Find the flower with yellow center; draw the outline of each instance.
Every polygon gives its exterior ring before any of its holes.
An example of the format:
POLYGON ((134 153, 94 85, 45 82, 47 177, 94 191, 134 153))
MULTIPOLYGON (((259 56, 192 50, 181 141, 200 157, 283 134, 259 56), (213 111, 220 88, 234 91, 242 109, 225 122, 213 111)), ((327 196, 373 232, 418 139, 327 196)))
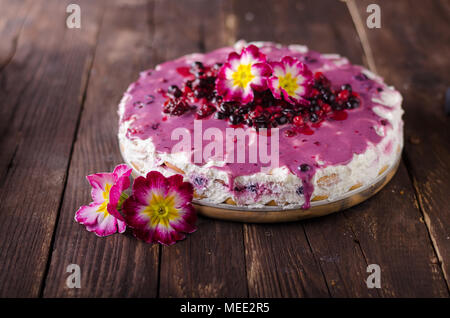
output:
POLYGON ((119 212, 123 202, 127 196, 124 191, 130 186, 130 181, 129 177, 131 173, 131 169, 125 165, 118 165, 112 173, 99 173, 87 176, 87 178, 92 187, 91 195, 93 202, 87 206, 82 206, 76 213, 75 220, 85 226, 88 231, 94 232, 99 236, 107 236, 118 232, 122 233, 126 230, 126 225, 122 216, 119 212))
POLYGON ((233 82, 233 86, 238 86, 242 88, 246 88, 255 76, 251 73, 251 64, 243 65, 245 64, 240 64, 238 67, 237 71, 232 74, 233 82))
POLYGON ((185 233, 191 233, 195 231, 196 213, 191 203, 193 196, 193 189, 191 184, 183 181, 182 175, 176 175, 166 178, 160 173, 156 171, 151 171, 144 177, 138 177, 133 184, 132 194, 123 204, 123 211, 126 222, 133 230, 133 234, 138 238, 143 240, 148 243, 154 243, 158 242, 167 245, 171 245, 185 237, 185 233))
POLYGON ((165 197, 157 194, 153 194, 151 199, 148 205, 143 213, 147 213, 150 219, 151 226, 155 227, 156 225, 160 223, 166 227, 168 227, 170 222, 178 217, 179 217, 178 211, 175 207, 175 199, 174 195, 170 195, 165 197))
POLYGON ((274 97, 278 99, 284 99, 292 104, 305 104, 305 103, 313 82, 313 78, 312 74, 306 65, 294 58, 286 55, 280 62, 272 62, 271 64, 273 72, 268 81, 268 85, 274 97))
POLYGON ((252 101, 254 97, 254 90, 261 91, 267 89, 267 79, 271 72, 271 68, 266 62, 266 56, 260 52, 258 48, 254 45, 250 45, 244 48, 240 54, 233 52, 229 54, 227 61, 220 69, 216 83, 216 88, 219 95, 223 97, 224 101, 234 101, 246 104, 252 101))
POLYGON ((279 79, 279 89, 284 89, 289 96, 291 96, 295 95, 295 91, 299 88, 296 78, 292 77, 291 73, 286 73, 286 75, 284 76, 280 76, 279 79))

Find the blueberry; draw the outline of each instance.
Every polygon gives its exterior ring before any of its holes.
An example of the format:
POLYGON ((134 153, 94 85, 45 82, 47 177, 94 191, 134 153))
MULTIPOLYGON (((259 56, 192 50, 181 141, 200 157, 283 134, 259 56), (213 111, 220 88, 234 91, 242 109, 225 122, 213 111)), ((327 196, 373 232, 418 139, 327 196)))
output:
POLYGON ((242 192, 245 188, 241 186, 235 186, 234 189, 235 192, 242 192))
POLYGON ((314 58, 310 56, 305 56, 304 59, 305 62, 308 63, 313 63, 317 62, 317 59, 314 58))
POLYGON ((336 110, 342 110, 342 106, 341 105, 337 103, 333 103, 332 108, 336 110))
POLYGON ((288 120, 286 116, 283 115, 277 118, 276 119, 277 123, 281 125, 286 124, 288 120))
POLYGON ((242 123, 244 118, 240 115, 233 114, 229 116, 229 120, 232 125, 236 125, 241 123, 241 121, 242 123))
POLYGON ((155 96, 150 94, 145 96, 146 100, 146 104, 150 104, 154 102, 155 98, 155 96))
POLYGON ((176 98, 180 97, 182 94, 181 90, 179 89, 177 85, 170 85, 168 89, 168 93, 176 98))
POLYGON ((250 119, 246 119, 244 123, 248 126, 251 127, 253 126, 253 121, 249 118, 250 119))
POLYGON ((247 186, 247 190, 251 192, 256 193, 258 187, 256 186, 258 185, 252 184, 251 184, 247 186))
POLYGON ((205 185, 206 179, 202 177, 198 176, 194 178, 193 183, 198 186, 202 186, 205 185))
POLYGON ((248 107, 244 107, 246 106, 237 108, 237 113, 240 114, 247 114, 250 110, 250 108, 248 107))
POLYGON ((303 195, 304 191, 304 190, 303 186, 301 186, 296 189, 296 193, 300 196, 301 195, 303 195))
POLYGON ((268 126, 266 122, 260 122, 256 121, 255 124, 256 127, 259 128, 267 128, 268 126))
POLYGON ((215 114, 215 118, 218 119, 224 119, 228 116, 222 112, 216 112, 215 114))
POLYGON ((305 172, 309 171, 310 170, 310 166, 307 164, 301 164, 298 168, 300 171, 305 172))
POLYGON ((219 108, 221 112, 223 112, 225 114, 229 114, 231 112, 231 108, 229 107, 227 103, 222 103, 224 104, 221 104, 220 108, 219 108))
POLYGON ((356 78, 356 79, 360 81, 364 81, 368 79, 368 78, 364 73, 360 73, 354 77, 356 78))
POLYGON ((341 90, 346 90, 350 92, 352 92, 352 88, 350 84, 345 84, 341 86, 341 90))
POLYGON ((360 101, 357 99, 354 99, 350 100, 350 101, 352 108, 358 108, 360 105, 360 101))
POLYGON ((213 69, 215 70, 219 70, 222 66, 222 63, 216 63, 213 65, 213 69))
POLYGON ((190 69, 191 73, 195 73, 194 74, 203 69, 204 67, 203 63, 199 62, 200 61, 196 61, 191 64, 191 68, 190 69))
POLYGON ((326 91, 323 95, 322 93, 322 99, 323 101, 328 102, 330 98, 331 94, 327 92, 326 91))
POLYGON ((310 121, 314 123, 315 122, 317 122, 319 118, 317 114, 316 113, 312 113, 310 116, 310 121))

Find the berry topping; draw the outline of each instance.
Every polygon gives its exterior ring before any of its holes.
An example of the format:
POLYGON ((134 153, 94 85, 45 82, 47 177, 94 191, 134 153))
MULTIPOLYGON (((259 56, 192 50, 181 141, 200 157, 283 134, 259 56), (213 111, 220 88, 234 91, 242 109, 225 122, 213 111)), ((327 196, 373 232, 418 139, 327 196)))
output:
POLYGON ((304 123, 303 117, 301 116, 296 116, 293 118, 293 122, 295 126, 302 126, 304 123))
MULTIPOLYGON (((268 88, 261 84, 265 81, 263 77, 259 78, 260 83, 253 79, 261 63, 265 63, 265 56, 254 47, 249 47, 240 54, 230 54, 229 61, 223 65, 219 63, 209 66, 199 62, 193 62, 181 88, 176 85, 170 85, 166 91, 161 93, 168 98, 163 106, 163 112, 177 117, 195 109, 195 119, 208 119, 214 114, 215 119, 228 121, 230 125, 245 125, 256 129, 277 127, 291 124, 294 128, 284 132, 285 136, 291 137, 297 134, 299 129, 304 133, 311 132, 310 123, 315 127, 328 118, 332 120, 343 120, 347 116, 341 111, 358 108, 362 104, 358 93, 354 92, 350 84, 344 84, 336 88, 322 72, 316 72, 313 76, 306 65, 291 57, 285 57, 279 62, 270 62, 264 66, 264 70, 261 74, 267 74, 267 67, 272 69, 268 88), (235 99, 229 97, 236 92, 219 88, 227 79, 223 77, 225 72, 234 72, 231 80, 247 92, 251 91, 252 98, 235 99), (247 71, 242 68, 246 65, 240 63, 246 58, 250 59, 255 67, 247 71), (236 63, 231 68, 230 59, 236 63), (237 77, 239 72, 243 73, 237 77)), ((144 103, 138 102, 137 108, 144 103)))

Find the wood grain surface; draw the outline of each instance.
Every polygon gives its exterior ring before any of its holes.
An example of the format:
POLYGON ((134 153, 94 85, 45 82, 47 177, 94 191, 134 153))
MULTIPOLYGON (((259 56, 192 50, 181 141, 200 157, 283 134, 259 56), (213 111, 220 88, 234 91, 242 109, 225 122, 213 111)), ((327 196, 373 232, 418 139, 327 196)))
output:
MULTIPOLYGON (((380 1, 383 11, 383 26, 380 30, 366 32, 379 74, 400 90, 404 97, 405 141, 404 159, 418 200, 423 219, 428 229, 437 257, 432 259, 432 263, 440 265, 448 283, 450 276, 450 167, 450 139, 449 118, 444 111, 444 95, 450 84, 450 46, 442 44, 450 44, 450 1, 424 1, 420 3, 416 1, 380 1)), ((356 2, 361 13, 370 1, 356 2)))
POLYGON ((82 29, 68 29, 65 25, 67 1, 0 0, 0 187, 0 296, 7 297, 431 297, 448 297, 450 269, 450 144, 449 117, 444 114, 443 96, 449 84, 450 28, 450 3, 444 0, 411 1, 327 0, 319 1, 267 0, 149 0, 77 1, 82 11, 82 29), (399 170, 387 187, 367 201, 343 212, 321 218, 288 224, 244 224, 199 218, 197 232, 171 247, 145 244, 134 239, 130 232, 100 239, 73 220, 76 208, 90 202, 90 191, 85 175, 109 170, 122 161, 117 144, 117 105, 128 84, 136 79, 140 71, 185 54, 210 50, 233 43, 240 38, 302 44, 324 53, 338 53, 375 70, 404 95, 405 148, 399 170), (368 29, 365 25, 369 3, 378 3, 381 8, 381 29, 368 29), (71 289, 66 286, 68 264, 79 264, 81 269, 81 289, 71 289), (381 268, 381 289, 367 289, 368 264, 378 264, 381 268))
POLYGON ((48 1, 45 6, 37 2, 21 4, 28 7, 27 12, 16 10, 16 14, 26 14, 15 19, 26 19, 21 30, 11 29, 17 35, 5 38, 16 42, 14 53, 2 68, 0 98, 2 104, 0 112, 1 133, 0 138, 0 173, 1 177, 0 186, 0 258, 1 262, 0 281, 0 295, 35 297, 39 295, 48 258, 51 251, 51 242, 65 183, 71 152, 81 108, 82 93, 87 83, 87 78, 96 42, 96 37, 101 15, 101 8, 89 1, 80 1, 85 8, 84 32, 71 32, 65 28, 65 16, 60 14, 65 11, 66 6, 63 1, 48 1))

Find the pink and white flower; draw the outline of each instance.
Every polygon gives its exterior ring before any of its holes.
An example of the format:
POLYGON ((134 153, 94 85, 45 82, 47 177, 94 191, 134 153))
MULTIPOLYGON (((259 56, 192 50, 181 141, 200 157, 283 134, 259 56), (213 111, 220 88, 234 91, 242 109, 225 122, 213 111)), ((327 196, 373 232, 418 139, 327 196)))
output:
POLYGON ((244 48, 240 54, 233 52, 229 54, 227 62, 220 69, 216 83, 216 87, 218 94, 222 96, 225 101, 236 101, 246 104, 252 101, 254 97, 253 89, 259 91, 267 89, 267 78, 271 72, 271 68, 266 62, 266 57, 255 45, 250 45, 244 48))
POLYGON ((308 96, 313 80, 313 75, 306 65, 291 56, 286 56, 282 58, 281 62, 270 62, 273 72, 271 77, 269 78, 268 83, 270 89, 274 97, 278 99, 283 99, 293 104, 302 104, 306 102, 305 98, 308 96))
POLYGON ((124 191, 130 187, 130 175, 132 170, 126 165, 122 164, 117 166, 112 173, 100 173, 89 175, 86 177, 92 188, 91 194, 93 202, 86 206, 81 206, 75 215, 75 220, 79 223, 85 225, 87 230, 94 233, 99 236, 106 236, 111 235, 117 232, 122 233, 126 230, 125 220, 119 212, 124 201, 127 197, 124 191))
POLYGON ((191 184, 183 181, 182 175, 176 175, 166 178, 160 173, 156 171, 151 171, 144 177, 139 177, 134 181, 132 189, 132 195, 123 203, 123 213, 128 226, 132 227, 134 236, 148 243, 154 243, 158 242, 167 245, 172 245, 177 241, 185 238, 185 233, 193 233, 196 229, 195 224, 197 217, 194 209, 191 203, 193 196, 193 188, 191 184))

